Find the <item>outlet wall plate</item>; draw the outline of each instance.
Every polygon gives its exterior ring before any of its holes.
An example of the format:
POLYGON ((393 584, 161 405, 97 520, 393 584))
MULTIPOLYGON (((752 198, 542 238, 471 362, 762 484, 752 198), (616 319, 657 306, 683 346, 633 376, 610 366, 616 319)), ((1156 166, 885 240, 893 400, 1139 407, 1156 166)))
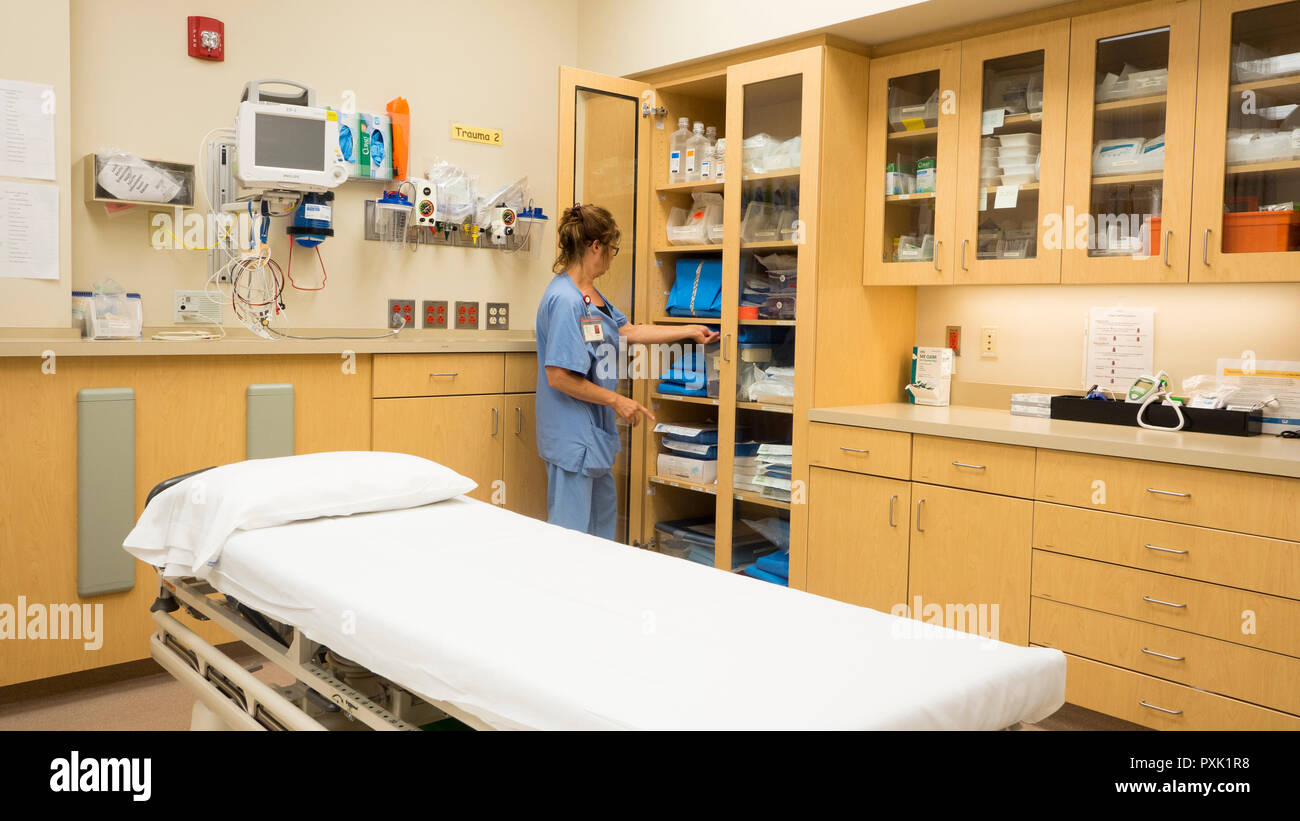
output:
POLYGON ((389 299, 387 304, 386 327, 395 328, 401 326, 405 328, 415 327, 415 299, 389 299), (401 325, 404 318, 405 326, 401 325))
POLYGON ((980 356, 986 358, 997 358, 998 331, 997 327, 986 327, 981 328, 980 349, 980 356))
POLYGON ((479 329, 479 302, 457 301, 455 305, 456 316, 455 317, 455 329, 479 329))
POLYGON ((446 300, 437 301, 425 300, 422 304, 421 316, 422 322, 421 327, 425 329, 446 329, 448 325, 448 304, 446 300))
POLYGON ((960 346, 961 334, 961 326, 947 325, 945 331, 945 345, 954 350, 954 356, 961 356, 960 346))
POLYGON ((202 290, 175 290, 174 295, 174 322, 180 324, 220 324, 222 316, 222 301, 202 290))
POLYGON ((486 323, 485 328, 488 330, 509 330, 509 303, 486 303, 486 304, 486 323))

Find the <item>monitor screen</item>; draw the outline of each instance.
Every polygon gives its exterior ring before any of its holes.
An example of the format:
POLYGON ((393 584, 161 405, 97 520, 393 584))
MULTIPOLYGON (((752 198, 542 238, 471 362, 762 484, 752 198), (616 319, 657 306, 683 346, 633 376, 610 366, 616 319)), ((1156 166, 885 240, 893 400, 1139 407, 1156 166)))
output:
POLYGON ((326 124, 324 120, 307 119, 260 113, 255 115, 255 162, 258 166, 316 171, 324 170, 326 124))

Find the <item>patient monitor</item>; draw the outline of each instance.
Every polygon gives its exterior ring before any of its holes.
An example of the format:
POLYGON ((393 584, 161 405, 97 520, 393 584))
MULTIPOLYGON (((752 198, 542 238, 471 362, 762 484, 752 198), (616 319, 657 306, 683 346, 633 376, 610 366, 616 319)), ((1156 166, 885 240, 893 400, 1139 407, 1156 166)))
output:
POLYGON ((279 80, 259 80, 248 84, 236 118, 236 152, 235 175, 241 185, 248 189, 305 192, 330 190, 347 180, 347 172, 338 142, 338 115, 334 111, 314 106, 314 90, 300 84, 279 80), (294 86, 303 92, 294 96, 272 95, 262 91, 262 85, 268 83, 294 86))

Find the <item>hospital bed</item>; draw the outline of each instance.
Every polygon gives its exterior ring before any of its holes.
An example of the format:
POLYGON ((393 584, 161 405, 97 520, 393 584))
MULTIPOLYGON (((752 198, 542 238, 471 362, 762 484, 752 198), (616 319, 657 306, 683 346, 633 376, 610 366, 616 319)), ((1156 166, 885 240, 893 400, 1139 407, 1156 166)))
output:
MULTIPOLYGON (((881 613, 559 528, 463 496, 416 507, 293 522, 232 533, 203 580, 159 560, 160 595, 151 608, 158 631, 150 639, 151 656, 196 694, 195 725, 253 729, 418 729, 449 716, 477 729, 1001 729, 1044 719, 1064 702, 1065 658, 1054 649, 1021 647, 881 613), (179 609, 218 624, 296 681, 285 688, 266 684, 171 615, 179 609)), ((162 490, 194 474, 160 483, 149 495, 149 505, 162 490)))

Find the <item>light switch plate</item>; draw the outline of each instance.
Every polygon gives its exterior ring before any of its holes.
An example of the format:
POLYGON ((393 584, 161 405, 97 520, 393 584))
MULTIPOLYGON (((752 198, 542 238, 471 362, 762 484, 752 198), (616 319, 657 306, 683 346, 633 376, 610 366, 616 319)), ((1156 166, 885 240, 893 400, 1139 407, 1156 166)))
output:
POLYGON ((509 303, 487 303, 486 308, 486 330, 509 330, 509 303))

